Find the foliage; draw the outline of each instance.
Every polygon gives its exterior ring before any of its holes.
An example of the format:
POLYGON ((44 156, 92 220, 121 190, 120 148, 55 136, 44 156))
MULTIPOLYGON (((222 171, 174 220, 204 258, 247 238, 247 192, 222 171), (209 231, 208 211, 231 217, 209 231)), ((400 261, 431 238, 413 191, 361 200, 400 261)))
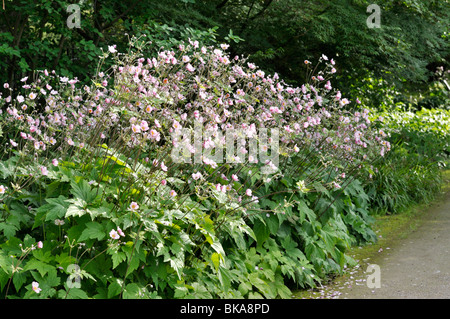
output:
MULTIPOLYGON (((6 110, 2 115, 2 142, 5 146, 0 164, 1 221, 0 290, 8 298, 290 298, 290 287, 313 287, 327 274, 341 271, 346 264, 353 262, 344 252, 351 243, 374 240, 368 213, 368 198, 358 179, 371 173, 370 164, 391 149, 382 131, 372 126, 368 110, 346 111, 349 102, 331 83, 335 61, 323 55, 317 68, 305 61, 313 80, 299 87, 288 86, 277 74, 269 75, 245 59, 227 55, 227 43, 213 48, 191 39, 172 50, 161 50, 150 58, 142 54, 149 44, 143 36, 130 42, 130 50, 124 54, 111 44, 101 57, 98 72, 89 86, 55 72, 40 71, 35 79, 21 78, 22 92, 1 100, 6 110), (247 140, 256 141, 260 151, 258 158, 234 153, 234 140, 239 133, 247 140), (194 147, 199 138, 182 138, 183 134, 194 132, 198 122, 202 125, 200 152, 194 147), (279 129, 279 145, 275 145, 275 135, 265 139, 258 131, 265 129, 279 129), (232 148, 233 156, 224 162, 215 156, 232 148), (222 143, 221 131, 232 136, 233 144, 222 143), (192 163, 191 153, 202 156, 201 161, 192 163)), ((238 139, 239 153, 246 154, 244 144, 238 139)))
POLYGON ((448 165, 448 157, 450 153, 450 112, 441 109, 431 110, 426 109, 414 113, 397 111, 383 112, 378 114, 382 123, 389 135, 393 146, 391 152, 386 156, 385 160, 375 167, 376 173, 368 186, 368 193, 371 199, 371 204, 378 213, 396 213, 415 202, 427 201, 440 191, 440 186, 442 181, 441 170, 448 165))

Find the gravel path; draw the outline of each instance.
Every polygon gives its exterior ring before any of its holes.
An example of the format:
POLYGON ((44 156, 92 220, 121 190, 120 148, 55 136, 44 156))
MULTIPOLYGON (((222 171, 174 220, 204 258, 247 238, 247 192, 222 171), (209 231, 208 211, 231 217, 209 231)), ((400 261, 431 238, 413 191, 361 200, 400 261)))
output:
POLYGON ((450 192, 447 192, 443 199, 432 206, 423 213, 418 227, 404 238, 397 239, 394 243, 390 243, 390 247, 385 247, 374 256, 360 263, 359 269, 350 270, 347 274, 322 290, 315 293, 315 298, 362 299, 446 299, 450 298, 450 192), (373 278, 375 272, 366 270, 369 263, 379 265, 380 288, 374 287, 375 282, 373 278))

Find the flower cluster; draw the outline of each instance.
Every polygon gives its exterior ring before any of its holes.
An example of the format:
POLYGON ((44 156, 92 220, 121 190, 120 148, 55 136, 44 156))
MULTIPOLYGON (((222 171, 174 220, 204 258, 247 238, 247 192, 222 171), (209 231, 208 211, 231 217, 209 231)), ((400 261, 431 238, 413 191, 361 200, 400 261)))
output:
MULTIPOLYGON (((323 55, 319 60, 324 69, 311 76, 311 81, 298 87, 286 84, 277 74, 269 75, 243 57, 230 57, 226 51, 227 45, 212 47, 199 46, 198 42, 190 41, 174 50, 163 50, 155 57, 141 57, 138 49, 134 54, 120 55, 112 45, 107 52, 117 61, 111 72, 99 72, 92 86, 78 86, 78 80, 65 78, 44 70, 35 82, 29 83, 27 78, 22 79, 24 93, 13 98, 9 96, 5 99, 7 118, 17 129, 20 134, 10 141, 11 147, 35 154, 35 158, 49 150, 70 155, 84 148, 91 149, 102 143, 108 143, 108 147, 126 145, 129 154, 152 154, 153 158, 145 157, 137 159, 146 167, 143 174, 159 187, 169 187, 165 193, 174 200, 183 190, 169 184, 171 175, 202 186, 210 183, 213 189, 225 193, 236 200, 251 196, 250 184, 246 185, 239 167, 252 166, 257 171, 268 166, 274 174, 281 164, 265 159, 258 158, 248 152, 248 144, 244 141, 257 137, 262 150, 268 151, 268 143, 273 142, 273 138, 259 139, 258 132, 263 129, 277 129, 279 133, 276 149, 271 149, 272 155, 306 161, 310 160, 309 154, 319 154, 323 166, 335 166, 338 170, 336 180, 328 182, 332 188, 339 189, 342 176, 351 167, 359 167, 385 154, 391 148, 384 132, 372 130, 368 110, 346 111, 346 106, 352 103, 333 87, 331 78, 336 71, 335 61, 323 55), (204 164, 202 168, 176 163, 167 154, 181 142, 179 132, 192 131, 196 125, 202 125, 202 135, 187 139, 187 157, 197 157, 204 164), (218 153, 225 145, 223 137, 231 131, 240 131, 242 143, 238 145, 238 156, 227 159, 227 168, 214 158, 203 154, 218 153), (348 163, 347 169, 342 169, 342 163, 348 163)), ((38 171, 26 172, 32 175, 48 176, 50 164, 42 162, 38 171)), ((287 167, 295 171, 298 161, 292 160, 287 167)), ((140 207, 133 202, 128 209, 134 211, 140 207)), ((310 183, 313 179, 305 176, 304 180, 310 183)), ((6 188, 1 185, 0 193, 4 193, 6 188)), ((305 60, 305 65, 309 67, 311 62, 305 60)), ((56 158, 51 164, 58 165, 56 158)), ((301 190, 308 189, 303 184, 301 190)), ((114 232, 111 237, 118 237, 114 232)))

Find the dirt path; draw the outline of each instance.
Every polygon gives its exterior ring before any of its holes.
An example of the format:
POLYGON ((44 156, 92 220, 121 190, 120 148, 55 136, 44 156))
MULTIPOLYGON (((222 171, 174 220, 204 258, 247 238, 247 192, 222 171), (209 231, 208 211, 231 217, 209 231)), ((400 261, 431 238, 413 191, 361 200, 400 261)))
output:
POLYGON ((406 236, 398 236, 393 240, 382 243, 379 249, 361 261, 358 269, 349 270, 347 274, 338 278, 331 284, 318 291, 313 293, 312 298, 365 299, 413 299, 417 298, 426 299, 431 298, 435 299, 450 298, 450 190, 442 198, 424 211, 413 221, 415 225, 413 230, 409 229, 406 236), (380 287, 376 288, 374 278, 376 272, 367 270, 368 264, 375 264, 379 266, 380 287))

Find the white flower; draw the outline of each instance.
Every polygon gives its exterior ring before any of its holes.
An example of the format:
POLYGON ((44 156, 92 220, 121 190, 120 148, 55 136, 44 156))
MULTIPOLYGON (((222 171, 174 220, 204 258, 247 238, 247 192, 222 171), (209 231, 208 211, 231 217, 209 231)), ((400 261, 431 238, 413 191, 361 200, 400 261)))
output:
POLYGON ((114 230, 111 230, 109 234, 111 238, 115 240, 120 238, 120 236, 117 232, 117 231, 113 229, 114 230))
POLYGON ((40 168, 42 175, 46 176, 47 174, 48 176, 48 171, 47 167, 43 166, 40 168))
POLYGON ((116 48, 116 45, 111 45, 113 46, 108 46, 108 49, 110 53, 115 53, 118 51, 114 48, 116 48))
POLYGON ((132 202, 129 207, 131 211, 137 211, 139 209, 139 205, 135 202, 132 202))
POLYGON ((202 176, 203 175, 199 172, 195 173, 193 173, 192 176, 193 179, 196 180, 200 179, 202 176))
POLYGON ((7 187, 3 186, 5 185, 0 185, 0 194, 4 194, 6 191, 7 187))
POLYGON ((195 70, 195 69, 189 62, 186 67, 186 69, 190 72, 194 72, 195 70))
POLYGON ((39 283, 35 281, 32 282, 32 287, 33 291, 36 291, 34 292, 38 293, 43 289, 39 288, 39 283))

